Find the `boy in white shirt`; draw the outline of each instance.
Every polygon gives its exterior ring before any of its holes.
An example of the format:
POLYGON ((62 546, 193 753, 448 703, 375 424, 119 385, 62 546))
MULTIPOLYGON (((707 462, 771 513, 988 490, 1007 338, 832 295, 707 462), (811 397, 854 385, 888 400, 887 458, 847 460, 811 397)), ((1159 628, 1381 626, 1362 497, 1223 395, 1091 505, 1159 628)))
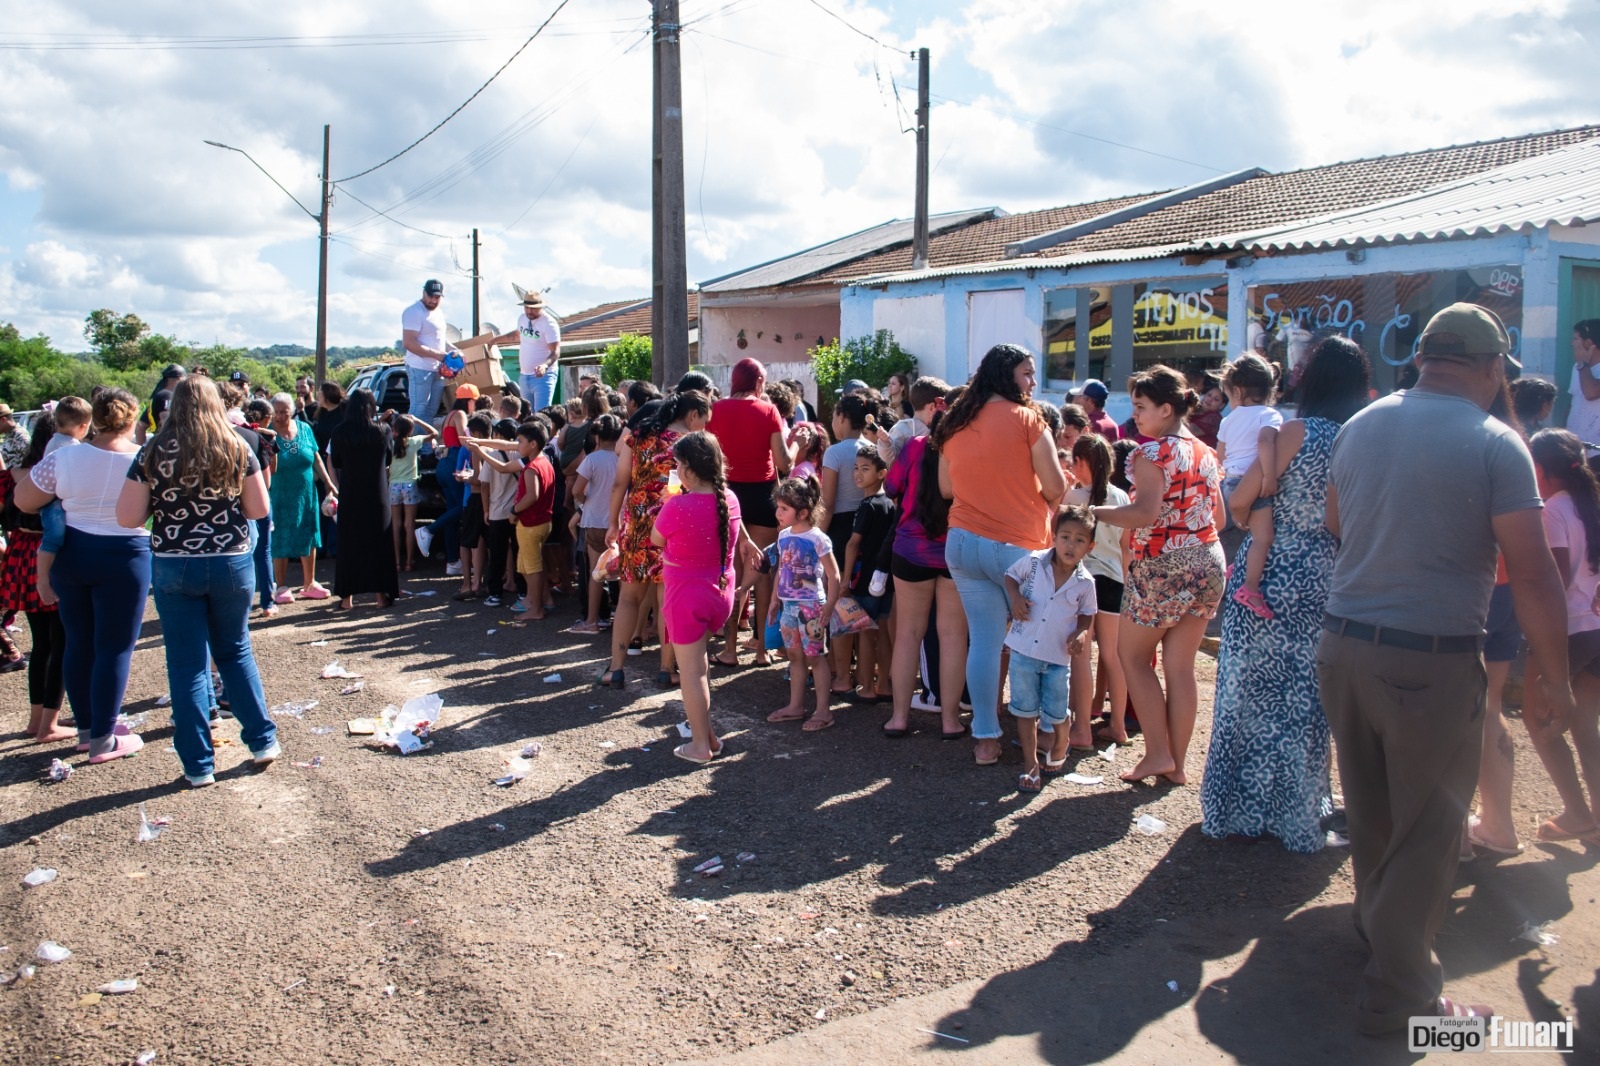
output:
MULTIPOLYGON (((1019 792, 1038 792, 1042 787, 1037 734, 1065 728, 1069 716, 1071 657, 1082 652, 1098 607, 1094 579, 1081 564, 1093 547, 1096 520, 1086 507, 1066 505, 1055 515, 1053 547, 1025 555, 1007 570, 1005 577, 1012 619, 1004 644, 1010 651, 1010 710, 1016 721, 1025 767, 1017 782, 1019 792)), ((1051 772, 1059 772, 1059 765, 1051 764, 1051 772)))
POLYGON ((1260 582, 1273 538, 1271 500, 1277 490, 1276 435, 1284 419, 1271 404, 1277 383, 1272 366, 1258 356, 1246 355, 1227 366, 1220 381, 1229 398, 1230 409, 1218 429, 1218 458, 1223 470, 1223 516, 1228 516, 1227 503, 1251 464, 1259 462, 1262 473, 1261 491, 1250 513, 1248 528, 1251 538, 1243 583, 1232 598, 1266 620, 1275 616, 1260 592, 1260 582))

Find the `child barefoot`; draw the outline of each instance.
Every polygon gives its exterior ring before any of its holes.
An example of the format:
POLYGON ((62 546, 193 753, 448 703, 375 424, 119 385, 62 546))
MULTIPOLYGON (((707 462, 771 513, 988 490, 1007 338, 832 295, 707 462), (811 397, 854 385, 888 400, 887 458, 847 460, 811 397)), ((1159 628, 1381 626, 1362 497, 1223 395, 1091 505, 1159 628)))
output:
POLYGON ((676 757, 698 764, 708 763, 723 749, 710 723, 707 642, 712 633, 720 633, 732 611, 737 583, 733 564, 735 548, 748 540, 743 531, 737 499, 726 486, 724 457, 715 438, 701 430, 681 436, 671 447, 682 491, 663 502, 651 532, 651 542, 663 548, 663 597, 661 609, 664 633, 674 644, 686 714, 693 739, 673 750, 676 757))
MULTIPOLYGON (((1250 535, 1250 545, 1246 555, 1244 580, 1233 598, 1264 619, 1270 620, 1276 616, 1259 590, 1268 556, 1274 540, 1272 501, 1278 491, 1276 440, 1279 430, 1273 426, 1263 426, 1257 440, 1258 462, 1261 472, 1260 492, 1248 503, 1248 513, 1240 508, 1239 513, 1245 514, 1245 520, 1239 523, 1247 528, 1250 535)), ((1231 499, 1228 504, 1232 511, 1231 499)))
POLYGON ((1546 503, 1541 518, 1566 590, 1569 667, 1577 710, 1575 718, 1564 723, 1549 718, 1539 682, 1531 676, 1524 688, 1526 704, 1524 720, 1536 750, 1563 801, 1564 811, 1540 824, 1537 831, 1539 841, 1583 840, 1600 845, 1600 698, 1600 678, 1593 672, 1600 667, 1600 619, 1593 607, 1600 584, 1600 485, 1585 462, 1585 449, 1579 438, 1567 430, 1543 429, 1530 440, 1539 491, 1546 503), (1574 767, 1573 748, 1577 751, 1578 767, 1574 767), (1570 748, 1564 731, 1571 734, 1570 748))
POLYGON ((1005 576, 1012 619, 1004 644, 1010 651, 1010 713, 1015 717, 1025 770, 1018 778, 1018 791, 1038 792, 1042 786, 1038 753, 1038 734, 1041 730, 1054 736, 1064 729, 1069 718, 1071 660, 1083 651, 1097 610, 1095 582, 1081 564, 1093 546, 1096 521, 1091 512, 1080 506, 1065 506, 1055 515, 1053 547, 1025 555, 1008 569, 1005 576))
MULTIPOLYGON (((1259 356, 1247 355, 1229 364, 1223 372, 1221 382, 1231 409, 1218 428, 1217 456, 1223 472, 1222 498, 1229 499, 1252 464, 1257 460, 1264 431, 1282 425, 1282 415, 1270 406, 1276 385, 1272 366, 1259 356)), ((1260 593, 1259 585, 1271 539, 1270 494, 1276 491, 1276 465, 1262 456, 1262 472, 1272 474, 1270 492, 1265 479, 1258 503, 1263 513, 1259 518, 1253 511, 1250 517, 1250 529, 1256 544, 1248 557, 1246 582, 1234 593, 1234 599, 1263 618, 1273 618, 1273 612, 1260 593), (1249 577, 1253 565, 1254 579, 1249 577)))
POLYGON ((828 536, 815 525, 822 517, 820 481, 814 476, 784 479, 773 494, 780 531, 777 541, 778 577, 767 624, 778 621, 784 645, 790 655, 790 702, 767 718, 769 722, 799 721, 805 717, 804 704, 808 669, 813 677, 818 710, 803 726, 804 732, 819 731, 835 724, 829 705, 832 677, 825 644, 826 628, 841 589, 840 573, 828 536))

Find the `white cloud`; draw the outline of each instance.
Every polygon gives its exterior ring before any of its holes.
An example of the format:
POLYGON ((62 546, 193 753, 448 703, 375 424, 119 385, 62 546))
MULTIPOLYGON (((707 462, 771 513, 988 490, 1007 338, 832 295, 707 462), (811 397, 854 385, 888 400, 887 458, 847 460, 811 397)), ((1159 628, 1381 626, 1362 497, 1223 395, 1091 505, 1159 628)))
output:
MULTIPOLYGON (((915 65, 900 49, 924 44, 933 51, 934 210, 996 204, 1014 211, 1186 184, 1219 170, 1259 165, 1278 169, 1594 121, 1588 43, 1600 28, 1594 5, 1545 0, 1352 0, 1312 6, 1253 0, 1218 6, 1171 0, 1061 4, 1055 0, 949 0, 891 7, 886 0, 821 0, 888 48, 879 48, 808 3, 684 0, 683 86, 690 279, 712 277, 911 212, 915 65)), ((249 344, 312 340, 315 310, 316 224, 243 158, 202 144, 208 138, 244 148, 312 210, 317 206, 322 123, 332 124, 335 178, 372 166, 434 125, 500 64, 553 6, 406 0, 378 7, 283 0, 269 7, 233 0, 200 8, 173 0, 121 7, 65 0, 29 5, 27 32, 115 35, 350 35, 313 48, 9 51, 0 67, 1 240, 20 251, 0 263, 0 304, 24 332, 44 331, 70 349, 90 308, 137 312, 163 333, 249 344), (376 48, 370 34, 408 33, 429 43, 376 48)), ((649 293, 650 61, 639 0, 593 0, 568 8, 500 79, 441 131, 400 160, 341 188, 331 214, 330 339, 335 343, 387 343, 424 277, 445 279, 450 318, 470 325, 470 229, 481 230, 484 318, 506 318, 512 281, 548 287, 559 310, 649 293), (371 214, 355 197, 393 211, 410 229, 371 214)))

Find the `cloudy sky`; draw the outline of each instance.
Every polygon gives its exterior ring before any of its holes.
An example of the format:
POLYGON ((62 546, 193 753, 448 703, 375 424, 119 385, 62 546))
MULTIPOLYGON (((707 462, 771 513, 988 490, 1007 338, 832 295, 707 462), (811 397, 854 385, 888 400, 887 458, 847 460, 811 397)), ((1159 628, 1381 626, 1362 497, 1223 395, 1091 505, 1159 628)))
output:
MULTIPOLYGON (((912 211, 916 46, 932 50, 933 210, 993 205, 1016 211, 1178 186, 1251 165, 1277 170, 1600 121, 1593 88, 1600 10, 1595 0, 1334 0, 1316 5, 1254 0, 1202 4, 1169 0, 682 0, 689 279, 703 281, 912 211)), ((248 345, 314 340, 317 224, 242 156, 205 145, 210 139, 245 149, 308 208, 317 208, 322 124, 332 124, 332 176, 350 178, 398 152, 461 104, 554 12, 560 0, 214 3, 12 0, 0 49, 0 319, 77 350, 83 316, 98 306, 133 312, 183 341, 248 345)), ((648 294, 650 278, 650 60, 647 0, 569 0, 546 29, 488 88, 431 138, 393 162, 339 184, 331 214, 330 344, 385 344, 397 338, 399 313, 431 275, 445 280, 451 321, 470 326, 470 230, 480 229, 485 318, 513 316, 511 282, 545 289, 558 312, 648 294)))

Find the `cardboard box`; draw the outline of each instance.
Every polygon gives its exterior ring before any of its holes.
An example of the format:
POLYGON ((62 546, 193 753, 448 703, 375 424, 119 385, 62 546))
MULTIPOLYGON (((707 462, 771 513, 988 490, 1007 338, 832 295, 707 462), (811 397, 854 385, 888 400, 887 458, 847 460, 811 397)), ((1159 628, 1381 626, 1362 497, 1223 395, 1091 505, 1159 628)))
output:
MULTIPOLYGON (((486 343, 468 345, 464 343, 457 346, 465 362, 463 369, 449 382, 451 387, 462 384, 471 384, 477 387, 482 394, 498 393, 508 382, 496 348, 486 343)), ((492 338, 492 334, 485 334, 484 338, 492 338)), ((472 338, 475 342, 483 338, 472 338)))

